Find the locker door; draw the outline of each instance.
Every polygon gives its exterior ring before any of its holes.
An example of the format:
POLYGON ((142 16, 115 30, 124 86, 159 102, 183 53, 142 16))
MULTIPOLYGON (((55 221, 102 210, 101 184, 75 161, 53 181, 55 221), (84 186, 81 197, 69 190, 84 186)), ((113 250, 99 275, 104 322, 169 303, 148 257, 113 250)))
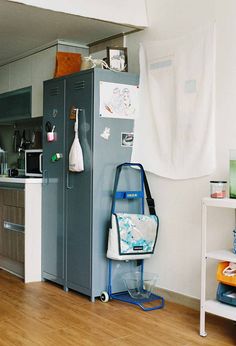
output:
POLYGON ((64 88, 65 80, 53 80, 44 83, 44 105, 43 128, 43 169, 44 173, 42 199, 43 199, 42 210, 42 223, 43 227, 42 242, 42 259, 43 277, 56 282, 60 284, 64 284, 64 231, 65 225, 64 212, 65 208, 64 193, 64 188, 65 184, 64 173, 65 166, 64 162, 65 152, 64 133, 65 129, 64 124, 65 101, 64 88), (47 131, 50 126, 55 126, 55 131, 57 135, 56 141, 51 142, 47 142, 47 131), (51 158, 56 153, 62 153, 63 158, 53 163, 51 158))
POLYGON ((67 243, 67 283, 68 287, 85 294, 90 294, 91 284, 91 230, 92 200, 91 196, 92 192, 92 134, 93 130, 92 109, 93 109, 92 102, 93 97, 92 92, 92 83, 93 73, 90 71, 76 75, 67 79, 66 108, 67 125, 66 128, 66 144, 67 158, 74 136, 74 121, 69 119, 70 110, 72 106, 78 107, 80 110, 78 119, 79 127, 79 137, 84 157, 84 163, 85 171, 78 173, 68 171, 68 159, 66 162, 66 168, 68 184, 66 188, 66 205, 67 217, 66 221, 67 243))

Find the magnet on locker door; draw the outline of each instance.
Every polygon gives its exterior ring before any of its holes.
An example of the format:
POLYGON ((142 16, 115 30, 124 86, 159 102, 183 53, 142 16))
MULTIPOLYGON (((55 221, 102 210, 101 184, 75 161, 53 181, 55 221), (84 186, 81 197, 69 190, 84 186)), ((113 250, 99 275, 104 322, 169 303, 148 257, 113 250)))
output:
POLYGON ((53 126, 51 131, 49 132, 47 132, 47 140, 48 142, 52 142, 56 141, 57 137, 57 133, 55 131, 55 126, 53 126))
POLYGON ((55 162, 59 160, 63 157, 62 153, 56 153, 52 155, 51 160, 53 162, 55 162))
POLYGON ((53 142, 57 140, 57 133, 55 132, 48 132, 47 135, 47 141, 49 142, 53 142))

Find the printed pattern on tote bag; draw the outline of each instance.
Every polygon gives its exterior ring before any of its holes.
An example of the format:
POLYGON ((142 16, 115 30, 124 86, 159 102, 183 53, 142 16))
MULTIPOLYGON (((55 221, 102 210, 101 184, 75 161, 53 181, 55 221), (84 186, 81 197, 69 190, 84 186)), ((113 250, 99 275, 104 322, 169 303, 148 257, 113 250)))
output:
POLYGON ((153 253, 155 245, 157 234, 157 219, 156 215, 129 214, 123 213, 115 213, 116 218, 117 226, 119 242, 119 249, 120 255, 125 254, 136 254, 153 253))

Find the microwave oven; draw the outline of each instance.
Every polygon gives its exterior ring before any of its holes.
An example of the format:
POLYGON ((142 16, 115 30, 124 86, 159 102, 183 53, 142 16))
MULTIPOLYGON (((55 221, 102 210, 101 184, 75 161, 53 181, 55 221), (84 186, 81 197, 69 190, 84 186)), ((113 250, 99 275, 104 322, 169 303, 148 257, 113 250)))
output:
POLYGON ((28 150, 25 150, 25 176, 34 177, 42 177, 42 157, 43 153, 42 149, 32 149, 28 150))

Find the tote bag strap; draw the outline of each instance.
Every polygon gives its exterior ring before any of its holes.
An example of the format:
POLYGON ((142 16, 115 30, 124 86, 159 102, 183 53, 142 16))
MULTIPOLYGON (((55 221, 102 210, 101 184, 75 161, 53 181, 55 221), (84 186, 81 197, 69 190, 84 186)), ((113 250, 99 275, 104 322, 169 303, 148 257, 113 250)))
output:
POLYGON ((144 183, 145 190, 146 194, 146 199, 150 215, 156 215, 155 207, 155 203, 153 198, 152 198, 147 179, 144 169, 142 165, 138 163, 124 163, 117 166, 116 171, 114 184, 112 200, 112 204, 111 213, 113 214, 115 211, 116 195, 119 179, 122 168, 126 166, 127 167, 139 167, 139 168, 141 171, 142 176, 143 180, 142 184, 144 183))

